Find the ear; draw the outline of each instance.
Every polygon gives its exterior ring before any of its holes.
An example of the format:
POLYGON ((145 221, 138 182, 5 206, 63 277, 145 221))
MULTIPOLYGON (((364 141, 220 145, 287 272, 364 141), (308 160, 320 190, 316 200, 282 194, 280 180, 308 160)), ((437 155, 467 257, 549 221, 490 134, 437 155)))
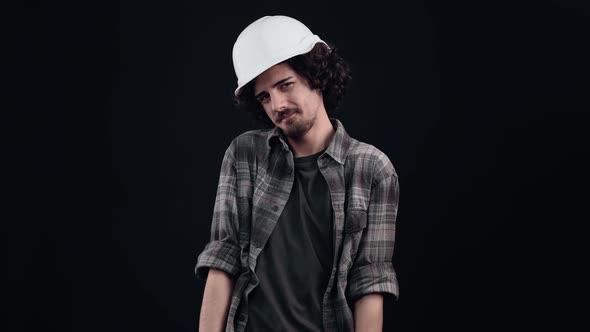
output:
POLYGON ((314 88, 313 92, 318 95, 321 99, 323 102, 323 91, 319 88, 315 89, 314 88))

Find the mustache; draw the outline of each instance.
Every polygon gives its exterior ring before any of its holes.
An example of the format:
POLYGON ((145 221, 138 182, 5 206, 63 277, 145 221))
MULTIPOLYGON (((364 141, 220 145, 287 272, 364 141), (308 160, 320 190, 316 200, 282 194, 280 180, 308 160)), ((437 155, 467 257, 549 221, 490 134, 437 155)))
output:
POLYGON ((289 108, 277 113, 276 117, 276 121, 280 121, 284 118, 298 111, 296 108, 289 108))

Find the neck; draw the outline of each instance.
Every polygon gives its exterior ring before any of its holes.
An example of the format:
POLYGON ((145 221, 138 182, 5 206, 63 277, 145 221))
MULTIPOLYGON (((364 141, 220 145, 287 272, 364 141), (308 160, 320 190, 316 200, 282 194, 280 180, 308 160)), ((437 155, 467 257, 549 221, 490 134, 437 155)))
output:
POLYGON ((295 139, 288 137, 288 141, 294 152, 294 157, 303 157, 315 154, 325 149, 330 143, 335 133, 335 130, 328 117, 326 112, 321 112, 318 116, 313 126, 306 134, 299 138, 295 139))

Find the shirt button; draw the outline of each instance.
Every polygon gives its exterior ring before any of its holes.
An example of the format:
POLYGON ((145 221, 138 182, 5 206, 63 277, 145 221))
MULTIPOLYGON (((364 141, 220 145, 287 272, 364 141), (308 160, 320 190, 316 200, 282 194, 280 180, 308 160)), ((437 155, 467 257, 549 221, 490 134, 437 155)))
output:
POLYGON ((279 208, 278 207, 277 205, 276 205, 272 207, 272 210, 276 212, 279 208))

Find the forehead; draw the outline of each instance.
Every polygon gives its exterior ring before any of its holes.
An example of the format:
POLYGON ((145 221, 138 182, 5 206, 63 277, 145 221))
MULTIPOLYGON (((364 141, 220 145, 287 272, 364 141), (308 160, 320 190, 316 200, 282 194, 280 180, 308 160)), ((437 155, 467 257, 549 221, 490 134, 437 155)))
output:
POLYGON ((261 92, 269 89, 277 82, 281 80, 290 76, 294 78, 298 78, 297 74, 288 64, 284 63, 280 63, 271 67, 265 71, 255 78, 254 83, 254 89, 255 95, 261 92))

